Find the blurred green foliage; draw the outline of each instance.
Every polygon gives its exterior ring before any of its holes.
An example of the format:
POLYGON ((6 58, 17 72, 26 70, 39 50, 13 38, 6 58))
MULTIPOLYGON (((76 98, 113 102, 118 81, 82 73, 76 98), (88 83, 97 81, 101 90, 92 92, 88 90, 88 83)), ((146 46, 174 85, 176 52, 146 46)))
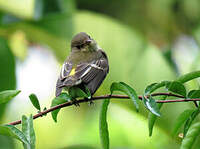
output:
MULTIPOLYGON (((15 89, 16 85, 15 68, 15 60, 13 55, 11 52, 10 48, 8 47, 8 43, 5 39, 1 38, 0 39, 0 70, 1 68, 0 75, 0 91, 11 89, 15 89)), ((0 136, 0 144, 2 144, 2 147, 8 147, 8 149, 11 148, 9 149, 13 148, 13 145, 12 140, 9 140, 11 139, 3 136, 0 136)), ((0 105, 0 120, 2 123, 2 119, 5 113, 6 107, 7 107, 7 103, 5 103, 0 105)))
MULTIPOLYGON (((0 90, 12 89, 16 88, 15 64, 18 59, 22 61, 26 60, 29 47, 33 45, 45 46, 52 52, 61 64, 69 53, 70 41, 73 35, 79 32, 84 31, 91 35, 106 52, 109 58, 110 72, 103 84, 96 94, 97 95, 109 93, 109 88, 112 82, 117 81, 122 81, 128 83, 135 89, 137 93, 142 94, 147 85, 154 82, 159 82, 163 80, 173 80, 178 75, 187 72, 199 69, 200 21, 200 1, 196 0, 150 0, 117 0, 119 1, 112 0, 53 0, 1 0, 0 6, 0 90), (189 55, 182 50, 177 54, 175 53, 177 41, 181 36, 186 36, 193 41, 191 48, 197 47, 197 52, 194 50, 187 49, 189 55), (188 56, 193 58, 191 64, 187 60, 188 56), (177 59, 181 54, 181 60, 177 59)), ((174 104, 169 106, 165 105, 161 111, 163 116, 157 120, 154 135, 150 138, 148 137, 146 116, 148 112, 144 109, 140 109, 140 113, 135 113, 131 101, 127 102, 113 101, 108 112, 108 119, 111 140, 110 145, 112 149, 119 148, 150 148, 154 149, 161 148, 178 148, 180 145, 180 138, 172 141, 171 132, 175 120, 182 111, 193 105, 191 104, 174 104)), ((64 110, 59 117, 59 123, 55 125, 51 120, 49 116, 44 120, 42 119, 35 123, 37 140, 36 147, 39 148, 100 148, 98 132, 98 120, 99 102, 93 107, 89 107, 85 104, 78 110, 72 107, 64 110)), ((0 136, 0 143, 3 148, 14 148, 13 143, 10 139, 0 136)), ((186 89, 195 88, 199 88, 198 79, 186 84, 186 89)), ((7 115, 5 112, 6 105, 0 106, 0 120, 7 115)), ((198 148, 198 140, 194 148, 198 148)), ((178 44, 184 44, 184 41, 178 44)))
POLYGON ((103 0, 101 1, 95 0, 91 2, 90 0, 76 0, 79 9, 87 9, 106 14, 118 19, 126 23, 140 32, 148 39, 157 45, 162 46, 173 42, 175 38, 179 35, 184 33, 188 34, 192 34, 193 30, 199 26, 200 11, 199 8, 200 2, 197 0, 189 0, 191 1, 185 0, 182 1, 178 0, 166 0, 162 1, 158 0, 150 0, 152 1, 144 0, 118 0, 116 3, 115 0, 108 0, 110 1, 103 0))

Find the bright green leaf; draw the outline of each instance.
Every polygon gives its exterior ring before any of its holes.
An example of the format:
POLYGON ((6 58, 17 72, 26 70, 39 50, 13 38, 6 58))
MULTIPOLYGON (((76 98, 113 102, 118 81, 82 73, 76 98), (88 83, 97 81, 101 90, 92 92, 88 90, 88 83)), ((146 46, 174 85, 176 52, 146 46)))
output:
POLYGON ((172 81, 174 82, 171 82, 166 85, 166 89, 170 91, 181 95, 185 97, 186 97, 186 90, 183 84, 177 81, 172 81))
POLYGON ((183 83, 185 83, 189 81, 197 78, 200 77, 200 71, 193 71, 195 72, 191 72, 186 74, 179 77, 176 81, 183 83))
POLYGON ((35 149, 35 144, 36 138, 33 126, 33 118, 32 114, 28 119, 24 114, 22 117, 22 131, 26 137, 29 142, 29 144, 27 144, 23 143, 24 147, 24 149, 35 149))
POLYGON ((99 130, 100 134, 100 138, 102 146, 103 149, 109 149, 109 134, 107 120, 107 114, 108 106, 110 102, 110 101, 111 100, 107 99, 103 101, 100 114, 99 130))
POLYGON ((196 122, 198 123, 193 124, 189 129, 187 133, 182 142, 180 149, 191 149, 192 147, 192 146, 199 135, 200 133, 200 122, 196 122))
POLYGON ((146 107, 149 111, 157 116, 161 116, 158 105, 157 104, 155 100, 150 96, 147 98, 146 99, 143 95, 143 101, 146 107))
POLYGON ((12 125, 1 125, 0 128, 0 135, 3 135, 11 137, 17 139, 26 144, 29 144, 29 142, 23 132, 22 132, 18 129, 12 125))
POLYGON ((137 111, 139 110, 139 103, 138 105, 139 101, 138 96, 135 90, 131 87, 123 82, 118 82, 120 83, 115 82, 111 84, 110 90, 111 94, 115 91, 120 91, 128 95, 132 100, 135 106, 137 111))
POLYGON ((192 112, 192 113, 185 123, 184 127, 183 136, 186 136, 187 133, 189 128, 190 128, 191 125, 194 120, 198 115, 200 113, 200 109, 196 109, 196 110, 192 112))
POLYGON ((22 91, 16 90, 7 90, 0 92, 0 104, 5 103, 9 101, 20 93, 22 91))
POLYGON ((39 101, 36 95, 35 94, 31 94, 30 96, 29 94, 29 97, 34 107, 40 111, 41 109, 39 101))
MULTIPOLYGON (((149 136, 152 136, 153 129, 155 122, 157 118, 157 116, 156 115, 151 113, 152 112, 149 112, 148 117, 148 124, 149 132, 149 136)), ((163 104, 164 103, 160 103, 158 104, 157 104, 159 109, 161 109, 161 108, 163 104)), ((163 96, 163 98, 162 96, 160 100, 164 100, 168 97, 167 96, 163 96)))
POLYGON ((176 135, 178 132, 178 131, 185 122, 186 120, 187 122, 187 120, 195 110, 196 109, 188 109, 186 110, 180 114, 175 123, 172 133, 172 135, 176 135))
MULTIPOLYGON (((61 93, 61 95, 57 97, 52 100, 51 107, 53 107, 66 102, 69 101, 71 101, 71 97, 66 93, 61 93)), ((59 109, 52 111, 51 114, 54 121, 57 122, 57 116, 60 110, 61 109, 59 109)))

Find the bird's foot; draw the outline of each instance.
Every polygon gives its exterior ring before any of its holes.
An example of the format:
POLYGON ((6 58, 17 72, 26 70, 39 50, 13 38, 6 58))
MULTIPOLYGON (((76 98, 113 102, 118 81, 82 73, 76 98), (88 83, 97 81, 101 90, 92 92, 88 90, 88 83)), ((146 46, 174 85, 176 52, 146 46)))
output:
POLYGON ((95 105, 94 104, 94 103, 91 99, 89 102, 89 106, 95 105))
POLYGON ((80 107, 80 103, 79 105, 78 100, 74 99, 72 101, 72 105, 73 103, 76 107, 80 107))
POLYGON ((89 102, 89 106, 94 105, 94 103, 91 99, 85 98, 84 100, 87 102, 89 102))

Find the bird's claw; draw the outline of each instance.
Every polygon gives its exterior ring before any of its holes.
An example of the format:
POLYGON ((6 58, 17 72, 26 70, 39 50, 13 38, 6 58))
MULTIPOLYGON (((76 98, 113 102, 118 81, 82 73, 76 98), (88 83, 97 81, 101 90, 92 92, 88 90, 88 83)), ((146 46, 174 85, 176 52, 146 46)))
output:
POLYGON ((87 102, 89 102, 89 106, 94 105, 94 103, 91 99, 85 98, 84 100, 87 102))
POLYGON ((72 101, 72 105, 73 103, 76 107, 80 107, 80 103, 79 105, 78 100, 74 99, 72 101))
POLYGON ((94 103, 91 99, 89 102, 90 107, 91 106, 95 104, 94 103))

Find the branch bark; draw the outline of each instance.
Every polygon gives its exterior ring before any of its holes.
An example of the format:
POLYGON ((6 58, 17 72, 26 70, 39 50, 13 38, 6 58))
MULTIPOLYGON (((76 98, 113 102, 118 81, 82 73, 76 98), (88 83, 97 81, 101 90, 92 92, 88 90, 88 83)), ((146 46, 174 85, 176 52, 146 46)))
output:
MULTIPOLYGON (((164 95, 174 97, 176 97, 180 99, 166 100, 156 100, 157 103, 167 103, 182 102, 199 101, 200 101, 200 99, 184 99, 184 96, 178 95, 171 93, 154 93, 150 95, 153 96, 160 96, 164 95)), ((78 104, 81 103, 87 102, 93 100, 91 101, 99 100, 115 98, 118 99, 129 99, 129 96, 123 95, 104 95, 100 96, 93 97, 89 100, 83 99, 78 100, 77 102, 78 104)), ((59 109, 73 105, 73 102, 68 102, 61 104, 50 108, 39 113, 34 115, 33 118, 34 119, 36 119, 43 116, 44 115, 57 109, 59 109)), ((13 122, 7 123, 10 125, 16 125, 21 124, 21 120, 18 120, 13 122)), ((139 99, 142 100, 142 96, 138 96, 139 99)))

